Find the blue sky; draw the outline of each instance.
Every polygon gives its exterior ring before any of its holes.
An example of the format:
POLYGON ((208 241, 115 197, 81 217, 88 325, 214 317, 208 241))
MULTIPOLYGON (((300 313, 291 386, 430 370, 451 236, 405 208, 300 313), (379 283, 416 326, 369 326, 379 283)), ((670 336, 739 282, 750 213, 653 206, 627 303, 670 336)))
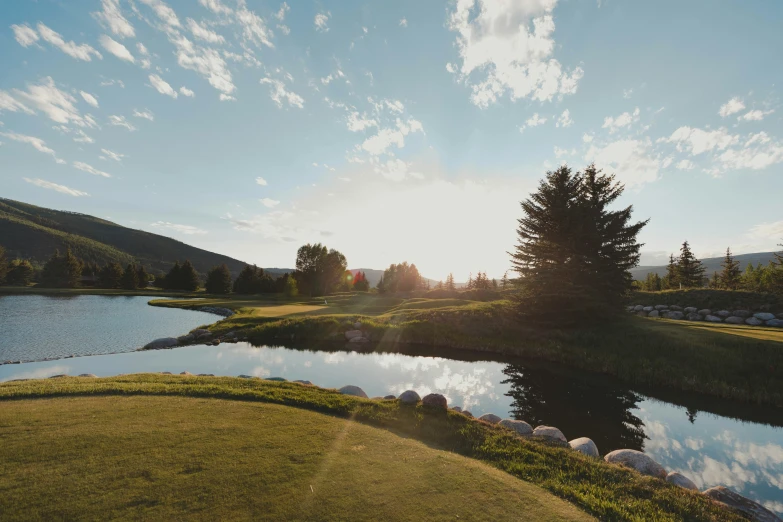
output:
POLYGON ((634 204, 637 219, 652 218, 642 235, 645 264, 660 263, 687 238, 700 256, 718 255, 729 245, 737 253, 774 249, 783 237, 783 135, 780 52, 783 47, 783 4, 775 2, 635 2, 623 0, 491 0, 367 2, 92 0, 87 1, 23 0, 5 4, 0 12, 0 50, 4 59, 0 79, 0 196, 100 216, 131 227, 155 232, 264 266, 292 266, 299 245, 318 241, 345 252, 350 266, 381 268, 405 260, 416 263, 427 277, 442 278, 452 271, 460 281, 479 269, 499 278, 508 267, 507 250, 513 248, 519 205, 546 172, 564 162, 577 169, 593 161, 627 185, 621 204, 634 204))

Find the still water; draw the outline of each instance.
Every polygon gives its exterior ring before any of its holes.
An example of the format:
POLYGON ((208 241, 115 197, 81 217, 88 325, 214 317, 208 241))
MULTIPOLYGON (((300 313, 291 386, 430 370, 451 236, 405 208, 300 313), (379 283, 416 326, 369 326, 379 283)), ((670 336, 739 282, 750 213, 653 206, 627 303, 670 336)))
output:
MULTIPOLYGON (((586 435, 595 441, 602 454, 621 447, 645 450, 669 470, 681 471, 702 489, 723 484, 783 515, 783 415, 780 410, 658 390, 635 390, 604 376, 590 375, 556 366, 465 352, 403 348, 401 353, 387 352, 383 346, 356 352, 354 346, 256 347, 243 343, 73 358, 0 366, 0 380, 46 377, 57 374, 93 373, 100 376, 139 372, 206 373, 309 380, 322 387, 339 387, 350 383, 361 387, 372 397, 414 389, 421 395, 432 392, 443 393, 452 405, 459 405, 471 410, 474 415, 489 413, 518 418, 535 425, 546 424, 559 427, 569 439, 586 435)), ((80 353, 85 344, 91 346, 89 353, 128 351, 156 337, 180 334, 198 325, 220 318, 195 312, 147 307, 145 298, 123 298, 107 303, 98 299, 89 304, 79 299, 67 300, 23 296, 41 303, 40 313, 57 315, 61 332, 79 330, 68 325, 91 323, 93 335, 82 334, 77 342, 55 332, 37 334, 41 343, 57 342, 57 353, 80 353), (126 338, 105 332, 114 328, 136 332, 136 316, 151 310, 157 330, 145 330, 129 344, 126 338), (102 322, 104 308, 125 306, 125 314, 113 312, 108 326, 102 322), (194 314, 192 320, 183 319, 182 315, 194 314), (79 314, 89 314, 90 322, 79 314), (122 324, 125 316, 131 324, 122 324)), ((19 346, 7 346, 7 339, 29 339, 15 330, 30 331, 30 320, 46 331, 53 327, 29 305, 28 313, 9 323, 0 298, 1 351, 31 348, 28 340, 19 346)), ((48 353, 46 344, 35 347, 35 354, 48 353)), ((37 358, 23 353, 17 359, 37 358)))

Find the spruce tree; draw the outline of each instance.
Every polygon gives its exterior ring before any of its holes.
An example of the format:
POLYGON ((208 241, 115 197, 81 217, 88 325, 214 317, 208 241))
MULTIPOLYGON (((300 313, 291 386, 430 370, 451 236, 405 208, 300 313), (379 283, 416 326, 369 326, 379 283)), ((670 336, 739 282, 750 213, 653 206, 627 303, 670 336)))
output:
POLYGON ((32 280, 34 272, 34 269, 31 263, 27 260, 22 260, 16 259, 10 263, 7 275, 6 276, 6 283, 13 286, 28 286, 32 280))
POLYGON ((115 262, 110 262, 99 272, 98 281, 98 285, 102 288, 114 289, 122 287, 122 281, 124 272, 121 266, 115 262))
POLYGON ((222 265, 212 267, 208 273, 205 285, 206 292, 212 294, 227 294, 231 292, 232 284, 231 275, 227 265, 223 264, 222 265))
POLYGON ((233 292, 238 294, 249 295, 256 294, 261 292, 261 277, 260 273, 263 273, 263 270, 255 266, 246 265, 240 272, 233 284, 233 292))
POLYGON ((662 289, 675 289, 679 287, 678 275, 677 270, 677 263, 675 258, 673 254, 670 254, 669 262, 667 266, 667 270, 666 274, 663 279, 662 284, 662 289))
POLYGON ((175 261, 175 263, 166 275, 164 279, 164 288, 171 290, 176 290, 181 289, 182 282, 181 267, 179 261, 175 261))
POLYGON ((454 280, 453 273, 449 273, 446 280, 445 288, 450 291, 455 291, 456 287, 454 280))
POLYGON ((6 279, 9 265, 6 255, 5 250, 1 245, 0 247, 0 284, 4 283, 6 279))
POLYGON ((138 272, 136 267, 132 264, 128 264, 123 273, 121 280, 121 288, 128 290, 134 290, 138 288, 138 272))
POLYGON ((138 288, 142 289, 147 288, 149 281, 149 275, 141 263, 138 267, 137 274, 138 288))
POLYGON ((501 280, 501 287, 502 289, 506 289, 509 284, 508 271, 506 271, 503 276, 501 280))
POLYGON ((682 245, 677 263, 677 275, 679 283, 681 283, 683 287, 687 288, 702 287, 704 281, 706 268, 702 264, 693 254, 687 241, 685 241, 682 245))
POLYGON ((61 255, 57 249, 44 266, 42 273, 42 285, 50 287, 62 287, 73 288, 78 286, 81 279, 83 264, 80 259, 72 254, 70 247, 67 247, 65 254, 61 255))
POLYGON ((199 289, 200 283, 198 275, 190 261, 186 260, 181 267, 181 285, 180 289, 186 291, 193 292, 199 289))
POLYGON ((721 265, 724 268, 718 276, 717 283, 719 287, 725 288, 731 290, 735 290, 739 289, 741 282, 740 262, 735 260, 729 248, 727 248, 725 258, 721 265))

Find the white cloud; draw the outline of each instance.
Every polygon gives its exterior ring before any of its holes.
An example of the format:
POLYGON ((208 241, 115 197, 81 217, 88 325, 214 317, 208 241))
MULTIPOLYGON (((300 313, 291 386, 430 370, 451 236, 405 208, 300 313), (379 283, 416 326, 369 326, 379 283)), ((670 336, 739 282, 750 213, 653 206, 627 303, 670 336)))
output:
POLYGON ((131 63, 135 63, 135 59, 128 49, 125 46, 106 35, 101 35, 99 42, 104 49, 118 58, 131 63))
POLYGON ((559 61, 552 57, 555 47, 553 36, 555 26, 552 13, 558 0, 532 0, 512 2, 505 0, 458 1, 449 21, 450 29, 458 33, 457 44, 462 62, 460 69, 461 79, 472 88, 471 101, 479 107, 486 107, 508 92, 512 100, 527 98, 542 101, 550 100, 555 96, 575 93, 583 72, 580 66, 569 72, 564 71, 559 61))
POLYGON ((407 27, 408 25, 407 19, 406 18, 402 18, 399 22, 399 26, 403 27, 407 27))
POLYGON ((570 127, 574 123, 570 116, 570 111, 567 109, 563 111, 563 112, 557 121, 556 127, 570 127))
POLYGON ((783 162, 783 142, 777 141, 773 141, 764 133, 753 134, 740 149, 730 148, 719 155, 718 159, 724 169, 746 169, 759 170, 783 162))
POLYGON ((102 60, 102 55, 96 50, 88 44, 77 44, 73 41, 65 42, 61 35, 43 24, 39 22, 37 28, 41 38, 50 44, 58 48, 66 54, 76 59, 87 61, 91 61, 92 56, 102 60))
POLYGON ((719 112, 720 117, 725 117, 738 112, 746 108, 743 102, 739 97, 734 97, 725 104, 720 107, 719 112))
POLYGON ((136 127, 131 124, 124 116, 110 115, 109 118, 109 124, 113 126, 118 126, 123 127, 130 131, 135 131, 136 127))
POLYGON ((602 126, 602 128, 608 128, 610 133, 610 134, 614 133, 623 128, 631 125, 631 124, 639 121, 640 111, 638 107, 632 112, 634 113, 625 112, 615 118, 613 117, 606 117, 602 126))
POLYGON ((144 4, 152 8, 152 9, 161 21, 171 28, 177 28, 182 26, 174 10, 161 0, 139 0, 144 4))
POLYGON ((186 21, 191 34, 196 38, 214 44, 221 44, 225 43, 225 38, 221 35, 220 35, 206 27, 206 25, 199 23, 191 18, 187 18, 186 21))
POLYGON ((150 226, 154 228, 165 229, 180 233, 187 235, 202 235, 208 233, 206 230, 200 229, 194 226, 173 223, 169 222, 161 221, 158 221, 150 224, 150 226))
POLYGON ((233 11, 228 7, 222 4, 221 0, 198 0, 202 5, 212 11, 216 14, 231 14, 233 11))
POLYGON ((783 221, 757 224, 751 228, 748 234, 752 239, 767 240, 778 240, 783 239, 783 221))
POLYGON ((80 91, 80 94, 85 101, 86 102, 96 108, 100 107, 99 106, 97 99, 94 95, 91 94, 84 91, 80 91))
POLYGON ((142 118, 146 119, 150 121, 154 121, 154 116, 152 112, 148 109, 146 109, 143 111, 139 111, 136 109, 134 109, 133 114, 134 117, 142 118))
POLYGON ((568 149, 561 148, 557 146, 554 147, 554 152, 555 156, 559 158, 564 156, 573 155, 577 154, 577 153, 576 149, 572 149, 570 152, 568 149))
POLYGON ((659 141, 675 143, 678 151, 689 151, 691 154, 696 155, 716 149, 723 150, 732 145, 736 144, 739 139, 737 136, 729 134, 725 128, 721 128, 716 130, 704 130, 685 126, 677 129, 667 138, 661 138, 659 141))
POLYGON ((630 99, 633 93, 633 89, 632 88, 630 89, 624 89, 623 92, 623 98, 628 99, 630 99))
POLYGON ((46 146, 45 141, 37 137, 19 134, 16 133, 0 132, 0 136, 22 143, 26 143, 30 145, 40 152, 51 156, 59 165, 65 162, 62 160, 58 159, 54 150, 46 146))
POLYGON ((273 208, 277 206, 280 202, 280 201, 269 198, 263 198, 259 200, 265 207, 269 208, 273 208))
POLYGON ((594 137, 593 135, 586 133, 584 133, 582 137, 582 141, 585 143, 589 143, 593 141, 594 137))
POLYGON ((127 19, 123 15, 120 9, 119 0, 101 0, 103 11, 91 13, 93 16, 113 33, 121 38, 130 37, 135 37, 135 32, 133 27, 127 19))
POLYGON ((42 79, 40 84, 28 86, 27 92, 15 90, 16 95, 31 103, 39 110, 43 112, 52 120, 58 123, 72 123, 80 127, 96 127, 97 123, 89 114, 82 116, 75 107, 76 99, 68 93, 58 89, 54 81, 50 76, 42 79))
POLYGON ((355 132, 361 131, 371 127, 377 127, 378 123, 376 120, 368 118, 366 114, 361 115, 355 111, 349 114, 347 120, 347 126, 350 131, 355 132))
POLYGON ((749 121, 760 121, 770 114, 774 113, 774 110, 763 111, 761 110, 752 110, 737 118, 738 120, 749 121))
POLYGON ((195 97, 195 95, 194 91, 193 91, 188 88, 184 86, 180 87, 179 92, 183 95, 187 97, 195 97))
POLYGON ((171 97, 175 99, 178 97, 177 92, 165 81, 157 75, 154 74, 149 76, 150 85, 154 88, 160 93, 171 97))
POLYGON ((403 148, 405 144, 405 138, 408 134, 423 131, 421 123, 414 119, 410 118, 407 122, 397 119, 395 127, 391 128, 380 128, 376 134, 368 138, 362 143, 361 148, 365 151, 374 156, 378 156, 387 153, 387 150, 393 145, 399 148, 403 148))
POLYGON ((36 114, 33 110, 14 98, 8 93, 5 91, 0 90, 0 111, 7 111, 16 112, 20 111, 29 114, 36 114))
POLYGON ((23 180, 39 187, 56 191, 65 194, 77 197, 84 196, 89 196, 89 194, 85 192, 70 188, 66 186, 43 180, 38 178, 32 179, 24 177, 23 180))
POLYGON ((141 42, 137 42, 136 46, 139 53, 143 56, 149 56, 149 52, 145 45, 141 42))
POLYGON ((623 182, 629 188, 656 181, 658 177, 660 165, 659 160, 651 155, 652 144, 649 139, 641 140, 626 139, 612 142, 602 146, 591 145, 585 157, 588 162, 594 162, 599 167, 610 173, 615 173, 619 181, 623 182))
POLYGON ((221 93, 219 96, 219 100, 222 101, 236 101, 236 98, 232 96, 221 93))
POLYGON ((383 177, 392 181, 401 181, 407 178, 411 177, 419 179, 423 179, 424 176, 420 173, 410 171, 411 164, 402 160, 397 158, 389 159, 383 164, 376 164, 374 171, 382 175, 383 177))
POLYGON ((126 87, 125 86, 123 81, 121 80, 109 79, 110 80, 105 80, 100 83, 100 86, 110 86, 117 85, 122 88, 126 87))
POLYGON ((231 74, 225 61, 216 50, 197 46, 183 36, 178 34, 170 37, 170 41, 175 45, 178 64, 186 69, 195 71, 204 76, 211 85, 225 95, 231 95, 235 89, 231 74))
POLYGON ((280 8, 275 15, 276 18, 281 22, 283 22, 287 13, 290 9, 290 8, 287 3, 288 2, 283 2, 280 7, 280 8))
POLYGON ((262 177, 258 176, 255 180, 257 184, 263 186, 267 186, 268 184, 266 180, 262 177))
POLYGON ((276 103, 278 107, 282 107, 284 99, 290 106, 292 106, 303 108, 304 104, 304 100, 302 97, 291 91, 286 90, 285 84, 279 80, 267 77, 260 80, 260 84, 268 84, 272 87, 270 91, 270 98, 276 103))
POLYGON ((282 34, 287 36, 288 35, 290 34, 290 28, 286 25, 282 24, 278 24, 276 27, 280 30, 282 34))
POLYGON ((691 161, 686 159, 684 159, 680 161, 674 166, 679 170, 690 170, 694 169, 696 165, 691 161))
POLYGON ((26 47, 36 44, 39 39, 39 37, 36 31, 26 24, 20 25, 11 25, 16 40, 21 46, 26 47))
POLYGON ((534 113, 531 117, 526 120, 525 124, 519 127, 520 132, 522 132, 528 127, 534 127, 539 126, 547 122, 547 117, 540 117, 538 113, 534 113))
POLYGON ((76 136, 73 139, 74 142, 81 143, 87 143, 91 144, 96 141, 82 130, 78 128, 75 132, 76 136))
POLYGON ((325 13, 320 13, 315 16, 314 23, 316 30, 320 32, 325 32, 329 31, 327 24, 330 14, 329 12, 325 13))
POLYGON ((72 165, 77 169, 78 169, 93 175, 109 178, 111 175, 103 171, 101 171, 84 162, 75 161, 72 165))
POLYGON ((102 148, 101 151, 106 156, 101 158, 104 159, 110 159, 119 162, 123 161, 121 160, 126 156, 123 154, 117 153, 107 149, 102 148))

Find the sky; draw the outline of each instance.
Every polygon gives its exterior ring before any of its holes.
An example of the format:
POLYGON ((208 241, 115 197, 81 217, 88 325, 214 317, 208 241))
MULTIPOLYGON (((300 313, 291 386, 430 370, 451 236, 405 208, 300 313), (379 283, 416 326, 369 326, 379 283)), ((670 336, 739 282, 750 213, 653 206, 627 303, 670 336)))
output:
POLYGON ((639 238, 644 244, 642 264, 661 264, 687 239, 699 257, 719 256, 729 245, 736 254, 772 250, 783 241, 783 120, 782 95, 783 3, 766 1, 492 0, 427 1, 107 0, 17 0, 0 9, 0 196, 42 206, 94 215, 266 267, 293 267, 298 246, 319 241, 346 254, 350 268, 383 268, 403 261, 414 262, 425 276, 441 280, 452 271, 459 282, 479 270, 499 279, 508 268, 520 206, 547 172, 564 163, 577 170, 593 162, 627 186, 618 206, 634 205, 634 219, 651 219, 639 238))

